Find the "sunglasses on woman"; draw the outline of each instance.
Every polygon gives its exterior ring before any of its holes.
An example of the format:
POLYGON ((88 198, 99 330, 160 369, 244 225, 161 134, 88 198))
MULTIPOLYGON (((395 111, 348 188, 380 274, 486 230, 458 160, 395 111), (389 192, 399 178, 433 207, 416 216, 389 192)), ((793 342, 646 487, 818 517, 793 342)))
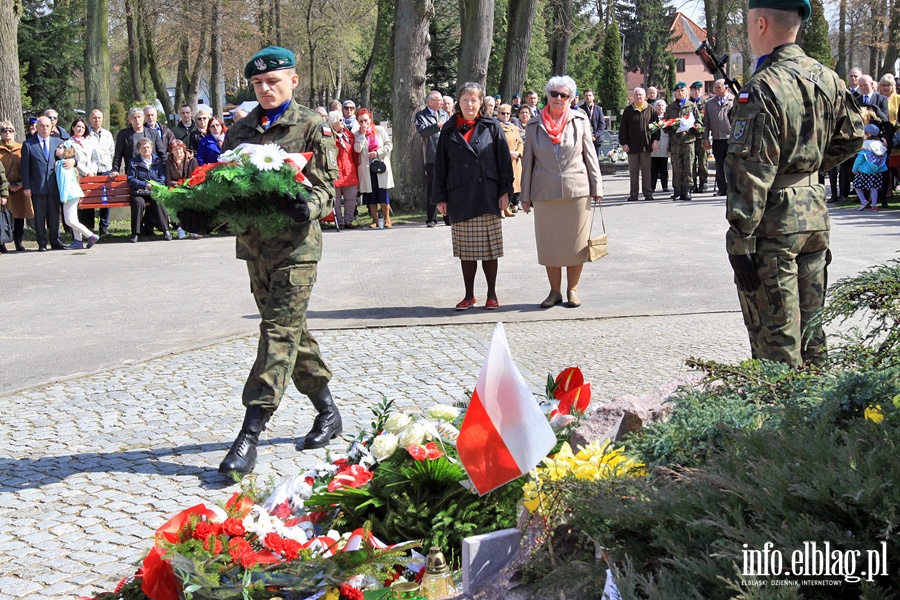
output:
POLYGON ((549 94, 552 98, 561 98, 564 100, 570 99, 570 95, 554 90, 553 90, 549 92, 549 94))

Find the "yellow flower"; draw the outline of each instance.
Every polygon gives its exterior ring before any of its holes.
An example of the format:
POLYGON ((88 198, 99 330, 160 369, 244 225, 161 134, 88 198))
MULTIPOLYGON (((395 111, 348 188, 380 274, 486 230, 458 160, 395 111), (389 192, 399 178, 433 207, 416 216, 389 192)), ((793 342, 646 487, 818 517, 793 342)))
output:
POLYGON ((877 424, 881 424, 884 419, 884 414, 880 405, 876 405, 874 408, 870 407, 865 409, 864 413, 865 419, 872 421, 877 424))
POLYGON ((340 594, 338 588, 329 588, 326 594, 323 598, 323 600, 340 600, 340 594))
POLYGON ((892 400, 895 407, 895 408, 900 409, 900 394, 894 396, 892 400))
POLYGON ((575 462, 569 443, 565 442, 558 453, 552 458, 547 457, 542 460, 546 467, 540 471, 546 472, 550 480, 554 481, 566 476, 571 472, 575 462))

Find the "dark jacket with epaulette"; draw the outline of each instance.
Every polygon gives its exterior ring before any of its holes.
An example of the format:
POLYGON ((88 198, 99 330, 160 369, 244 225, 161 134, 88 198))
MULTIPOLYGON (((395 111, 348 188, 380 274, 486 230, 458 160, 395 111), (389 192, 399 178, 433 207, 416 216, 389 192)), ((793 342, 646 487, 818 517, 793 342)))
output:
POLYGON ((500 215, 498 200, 501 195, 513 193, 513 177, 512 164, 506 137, 498 121, 494 118, 484 117, 477 119, 471 139, 468 144, 455 125, 455 116, 441 130, 435 157, 435 176, 431 202, 435 204, 446 202, 451 223, 457 223, 487 214, 500 215))
POLYGON ((728 189, 726 210, 730 228, 725 239, 729 254, 753 254, 756 250, 756 238, 829 230, 830 225, 824 186, 818 182, 817 173, 826 171, 853 156, 861 146, 863 138, 863 124, 858 106, 836 73, 806 55, 797 44, 787 44, 774 49, 743 87, 734 105, 732 129, 725 166, 728 189))
POLYGON ((242 143, 263 144, 271 143, 276 144, 288 153, 312 152, 312 156, 304 170, 304 174, 312 185, 309 189, 310 220, 304 223, 291 222, 283 229, 272 235, 264 235, 254 226, 236 237, 236 257, 243 260, 261 260, 280 266, 319 261, 321 257, 322 241, 321 230, 318 219, 329 214, 333 210, 334 192, 333 181, 338 175, 337 152, 330 129, 318 114, 292 100, 289 106, 277 121, 266 130, 260 123, 266 111, 258 105, 248 116, 234 124, 227 132, 223 150, 232 150, 242 143))

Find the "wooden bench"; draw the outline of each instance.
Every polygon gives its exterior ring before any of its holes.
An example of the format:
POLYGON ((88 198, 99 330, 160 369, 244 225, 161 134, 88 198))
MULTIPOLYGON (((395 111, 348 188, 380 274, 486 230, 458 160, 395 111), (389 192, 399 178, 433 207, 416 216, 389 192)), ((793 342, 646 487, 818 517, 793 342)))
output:
POLYGON ((82 177, 79 181, 81 187, 85 193, 84 197, 79 200, 79 209, 113 208, 118 207, 131 207, 130 197, 131 193, 127 180, 127 175, 121 174, 113 178, 106 176, 90 176, 82 177), (106 190, 107 201, 103 203, 103 190, 104 186, 106 190))

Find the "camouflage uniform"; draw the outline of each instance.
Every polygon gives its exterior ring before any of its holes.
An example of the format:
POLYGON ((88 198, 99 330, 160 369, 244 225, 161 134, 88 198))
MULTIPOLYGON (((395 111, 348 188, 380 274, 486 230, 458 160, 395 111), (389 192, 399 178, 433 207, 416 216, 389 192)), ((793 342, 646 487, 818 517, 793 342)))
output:
POLYGON ((310 220, 303 223, 292 222, 272 236, 264 236, 254 227, 237 236, 236 257, 247 261, 251 290, 261 315, 260 334, 257 357, 243 391, 243 404, 273 411, 277 408, 290 376, 299 391, 306 395, 314 394, 325 388, 332 376, 320 353, 318 345, 307 328, 306 313, 322 249, 322 235, 318 218, 330 213, 333 207, 333 180, 337 175, 336 148, 330 130, 316 113, 292 101, 281 117, 266 131, 260 124, 265 111, 259 106, 227 132, 224 149, 233 149, 241 143, 275 143, 288 152, 314 152, 304 172, 312 185, 309 202, 310 220))
MULTIPOLYGON (((703 191, 707 183, 709 177, 708 164, 708 155, 703 143, 707 136, 705 135, 698 135, 694 147, 693 181, 696 185, 694 186, 697 193, 703 191)), ((694 101, 701 116, 701 124, 706 111, 707 100, 701 97, 694 101)))
MULTIPOLYGON (((666 129, 669 136, 669 149, 672 161, 673 177, 673 186, 675 190, 676 198, 681 195, 689 193, 693 185, 694 144, 698 136, 695 129, 680 133, 676 133, 678 124, 666 129)), ((663 119, 679 119, 692 113, 698 126, 702 124, 702 120, 697 105, 687 97, 682 106, 677 99, 667 106, 663 119)))
POLYGON ((804 362, 819 363, 825 358, 825 336, 821 326, 812 325, 810 317, 824 305, 829 223, 824 186, 818 183, 817 172, 828 170, 856 153, 862 142, 862 123, 858 107, 836 74, 808 56, 795 43, 778 47, 761 62, 734 104, 733 125, 725 166, 727 181, 727 218, 731 226, 725 237, 728 254, 751 256, 761 283, 755 291, 738 291, 753 356, 798 366, 804 362))

